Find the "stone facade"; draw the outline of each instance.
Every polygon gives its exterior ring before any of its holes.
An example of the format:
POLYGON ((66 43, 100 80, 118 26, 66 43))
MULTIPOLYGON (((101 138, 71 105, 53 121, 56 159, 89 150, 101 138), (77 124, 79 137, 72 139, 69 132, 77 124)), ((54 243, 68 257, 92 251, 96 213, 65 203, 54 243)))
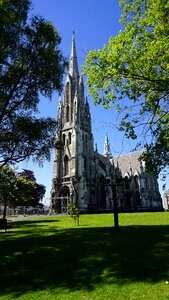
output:
POLYGON ((163 197, 164 205, 164 209, 165 211, 169 211, 169 190, 166 190, 164 193, 164 199, 163 197))
POLYGON ((58 213, 63 213, 68 201, 77 203, 81 212, 88 213, 86 212, 109 211, 113 210, 113 199, 112 186, 116 186, 116 191, 119 210, 159 210, 163 207, 157 181, 152 175, 146 172, 144 162, 138 160, 142 152, 136 152, 116 157, 112 157, 108 136, 106 135, 104 147, 104 155, 98 154, 97 147, 94 151, 90 109, 89 104, 87 99, 84 95, 84 90, 83 77, 79 75, 74 34, 73 32, 69 69, 65 82, 63 98, 59 99, 57 118, 56 147, 54 161, 51 195, 51 208, 58 213))

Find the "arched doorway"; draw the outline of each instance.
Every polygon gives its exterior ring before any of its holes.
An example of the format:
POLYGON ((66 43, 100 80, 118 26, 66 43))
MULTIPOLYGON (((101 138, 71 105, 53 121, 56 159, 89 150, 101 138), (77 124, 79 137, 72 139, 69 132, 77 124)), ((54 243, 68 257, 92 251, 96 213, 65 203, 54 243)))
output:
POLYGON ((60 197, 65 197, 70 196, 70 191, 68 186, 63 186, 61 189, 61 190, 59 194, 60 197))
POLYGON ((67 213, 68 204, 70 201, 70 191, 68 186, 63 186, 61 189, 61 190, 59 194, 58 201, 60 205, 60 213, 65 214, 63 213, 67 213))

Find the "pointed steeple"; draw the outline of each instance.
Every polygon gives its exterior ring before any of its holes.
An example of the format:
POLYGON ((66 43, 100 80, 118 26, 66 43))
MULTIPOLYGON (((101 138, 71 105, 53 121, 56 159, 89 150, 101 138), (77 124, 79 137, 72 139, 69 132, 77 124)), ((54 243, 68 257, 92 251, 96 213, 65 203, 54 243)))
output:
POLYGON ((63 103, 62 102, 62 98, 63 97, 59 96, 58 106, 57 111, 57 119, 60 119, 62 111, 63 103))
POLYGON ((84 103, 88 106, 89 106, 88 99, 87 95, 86 98, 86 103, 84 103))
POLYGON ((70 59, 69 68, 69 72, 68 72, 70 76, 77 79, 79 77, 78 64, 76 51, 75 40, 75 34, 73 30, 72 35, 72 45, 70 59))
POLYGON ((104 147, 104 151, 103 155, 109 159, 111 158, 112 154, 111 155, 110 144, 108 138, 108 136, 106 132, 104 147))

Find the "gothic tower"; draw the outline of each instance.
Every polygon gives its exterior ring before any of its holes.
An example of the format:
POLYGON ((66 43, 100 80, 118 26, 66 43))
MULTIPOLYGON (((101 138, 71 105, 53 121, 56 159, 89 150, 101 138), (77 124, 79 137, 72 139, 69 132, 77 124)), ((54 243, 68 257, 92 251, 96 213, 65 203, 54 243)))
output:
POLYGON ((113 211, 113 196, 110 183, 117 184, 117 190, 119 210, 124 211, 128 210, 137 211, 154 209, 155 210, 161 209, 162 205, 161 199, 156 178, 149 174, 143 166, 144 162, 140 162, 140 152, 135 152, 125 155, 120 155, 117 157, 111 155, 110 145, 107 134, 105 138, 104 151, 103 155, 99 154, 97 148, 94 152, 90 110, 88 101, 84 94, 83 77, 79 74, 75 43, 74 31, 73 31, 71 52, 68 72, 66 77, 63 96, 59 98, 57 116, 57 127, 55 143, 55 150, 51 196, 51 209, 58 213, 62 213, 67 212, 67 205, 68 201, 77 203, 81 212, 113 211))
POLYGON ((94 159, 93 139, 91 127, 91 118, 89 106, 87 98, 85 100, 84 91, 83 78, 79 74, 74 33, 73 31, 72 40, 72 44, 69 67, 65 82, 63 98, 59 98, 57 120, 56 147, 54 161, 52 186, 51 195, 51 207, 57 212, 63 212, 62 207, 63 197, 77 203, 81 211, 88 211, 89 203, 92 197, 91 188, 91 182, 94 176, 92 165, 93 157, 94 159))

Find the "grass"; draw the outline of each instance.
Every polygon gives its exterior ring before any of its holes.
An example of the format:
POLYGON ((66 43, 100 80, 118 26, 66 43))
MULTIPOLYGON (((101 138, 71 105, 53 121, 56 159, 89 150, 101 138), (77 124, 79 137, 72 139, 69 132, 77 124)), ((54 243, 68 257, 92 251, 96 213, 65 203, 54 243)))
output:
POLYGON ((113 214, 85 215, 80 216, 80 226, 75 227, 74 222, 68 217, 48 217, 15 222, 11 222, 7 234, 0 230, 0 300, 33 300, 37 299, 46 300, 52 300, 56 299, 61 300, 91 300, 95 299, 100 300, 130 300, 165 300, 169 299, 169 279, 169 213, 145 213, 119 214, 120 225, 120 229, 117 233, 113 229, 113 214))

